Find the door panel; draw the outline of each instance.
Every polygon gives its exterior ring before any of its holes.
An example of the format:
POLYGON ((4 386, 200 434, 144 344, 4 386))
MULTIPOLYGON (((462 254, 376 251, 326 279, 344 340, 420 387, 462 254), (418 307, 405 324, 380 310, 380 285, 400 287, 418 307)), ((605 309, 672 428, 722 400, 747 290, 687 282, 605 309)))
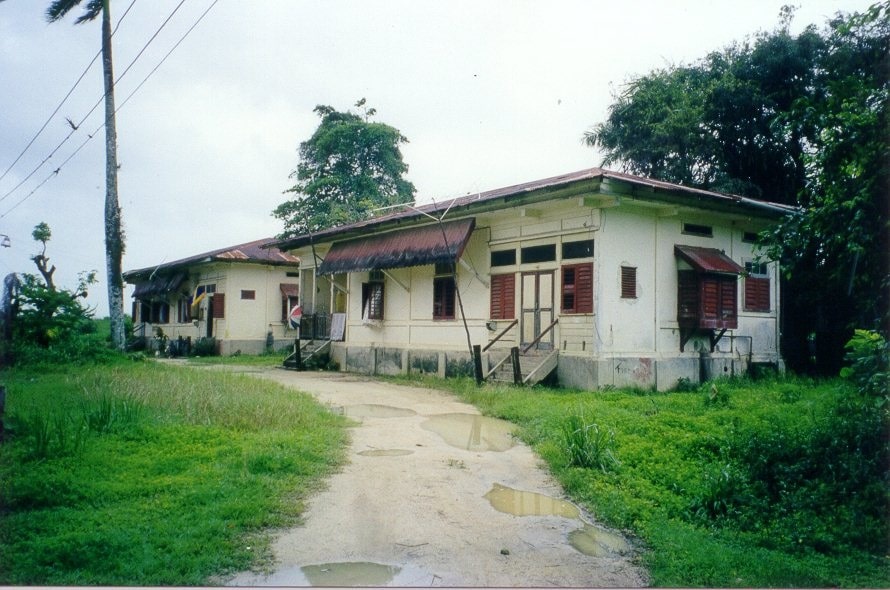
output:
MULTIPOLYGON (((552 323, 554 316, 554 296, 553 289, 554 275, 553 271, 522 273, 522 323, 521 328, 522 344, 527 344, 533 341, 552 323)), ((538 349, 553 349, 553 334, 552 332, 536 345, 538 349)))

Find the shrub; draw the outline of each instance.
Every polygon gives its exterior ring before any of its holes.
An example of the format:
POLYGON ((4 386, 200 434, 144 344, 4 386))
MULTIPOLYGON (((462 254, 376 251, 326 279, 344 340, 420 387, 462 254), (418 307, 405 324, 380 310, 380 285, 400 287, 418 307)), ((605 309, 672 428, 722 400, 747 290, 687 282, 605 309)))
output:
POLYGON ((890 382, 890 343, 881 335, 875 331, 856 329, 852 338, 844 345, 847 351, 845 359, 850 363, 850 367, 844 367, 841 371, 841 376, 851 380, 863 395, 874 397, 888 396, 888 382, 890 382))

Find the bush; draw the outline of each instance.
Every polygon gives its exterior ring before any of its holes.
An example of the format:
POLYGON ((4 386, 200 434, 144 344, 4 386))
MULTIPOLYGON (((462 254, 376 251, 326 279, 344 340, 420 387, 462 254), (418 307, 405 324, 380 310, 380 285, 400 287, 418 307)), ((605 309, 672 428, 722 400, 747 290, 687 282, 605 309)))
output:
POLYGON ((596 423, 587 424, 582 416, 576 414, 568 417, 562 426, 563 438, 570 465, 585 468, 596 468, 606 472, 610 471, 620 464, 613 452, 614 442, 614 432, 600 429, 596 423))
POLYGON ((890 343, 881 335, 875 331, 856 329, 852 338, 845 345, 847 352, 845 358, 851 365, 841 370, 841 376, 851 380, 863 395, 874 397, 887 396, 890 379, 890 343))
POLYGON ((191 355, 194 356, 204 357, 209 356, 218 356, 216 339, 212 337, 203 337, 197 339, 194 343, 191 350, 191 355))

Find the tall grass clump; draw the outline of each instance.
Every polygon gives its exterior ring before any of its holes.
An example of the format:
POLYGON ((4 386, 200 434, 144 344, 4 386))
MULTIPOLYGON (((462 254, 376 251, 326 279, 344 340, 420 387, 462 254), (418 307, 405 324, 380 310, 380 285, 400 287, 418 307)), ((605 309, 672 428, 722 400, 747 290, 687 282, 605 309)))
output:
POLYGON ((302 510, 304 497, 343 460, 346 422, 315 403, 311 397, 268 381, 226 372, 122 361, 93 367, 70 366, 58 371, 17 368, 4 375, 7 388, 6 440, 0 450, 0 585, 207 585, 228 573, 262 565, 270 559, 268 528, 293 524, 302 510))
POLYGON ((576 414, 572 414, 563 422, 562 431, 564 442, 570 465, 585 468, 596 468, 606 472, 617 466, 619 462, 615 456, 612 449, 614 445, 614 432, 600 429, 596 423, 587 423, 583 416, 576 414))

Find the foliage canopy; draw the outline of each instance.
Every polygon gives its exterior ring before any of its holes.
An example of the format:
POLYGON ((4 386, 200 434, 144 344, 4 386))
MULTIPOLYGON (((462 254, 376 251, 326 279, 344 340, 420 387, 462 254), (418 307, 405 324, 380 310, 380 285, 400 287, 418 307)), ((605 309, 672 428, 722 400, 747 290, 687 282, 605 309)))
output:
MULTIPOLYGON (((313 110, 322 120, 310 139, 302 143, 299 148, 300 162, 289 178, 296 179, 296 184, 286 191, 295 197, 280 204, 272 214, 284 222, 284 230, 280 237, 291 237, 369 218, 381 207, 413 202, 415 190, 413 184, 402 177, 409 170, 402 157, 400 145, 409 141, 395 128, 369 119, 377 112, 370 107, 359 114, 350 111, 340 112, 329 106, 319 105, 313 110)), ((361 99, 355 106, 361 108, 365 107, 365 99, 361 99)))
MULTIPOLYGON (((890 2, 884 1, 861 13, 835 15, 821 30, 811 25, 795 36, 788 30, 794 10, 786 6, 777 29, 714 52, 691 65, 656 70, 632 80, 614 100, 606 120, 584 134, 587 144, 605 151, 604 165, 618 165, 624 170, 677 183, 801 206, 801 214, 791 216, 760 238, 765 256, 779 261, 791 282, 788 323, 798 328, 788 352, 805 349, 806 335, 813 331, 841 332, 856 326, 874 327, 888 318, 888 199, 890 180, 887 134, 890 84, 890 2)), ((840 358, 846 337, 838 338, 834 356, 840 358)))

